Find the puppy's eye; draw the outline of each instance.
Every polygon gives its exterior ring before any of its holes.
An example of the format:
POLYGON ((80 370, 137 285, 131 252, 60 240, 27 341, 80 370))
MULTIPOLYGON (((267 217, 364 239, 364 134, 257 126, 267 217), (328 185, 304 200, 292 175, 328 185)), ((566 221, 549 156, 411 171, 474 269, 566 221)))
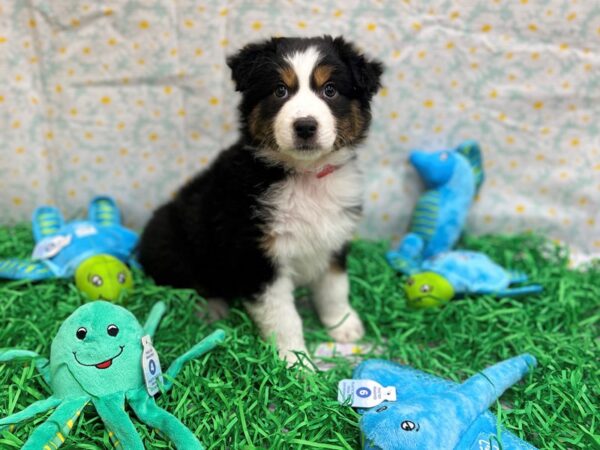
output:
POLYGON ((276 88, 274 92, 274 95, 279 98, 283 98, 287 97, 288 93, 288 90, 286 86, 282 84, 279 84, 276 88))
POLYGON ((325 97, 332 98, 336 96, 337 92, 337 91, 333 83, 327 83, 324 87, 322 92, 325 97))

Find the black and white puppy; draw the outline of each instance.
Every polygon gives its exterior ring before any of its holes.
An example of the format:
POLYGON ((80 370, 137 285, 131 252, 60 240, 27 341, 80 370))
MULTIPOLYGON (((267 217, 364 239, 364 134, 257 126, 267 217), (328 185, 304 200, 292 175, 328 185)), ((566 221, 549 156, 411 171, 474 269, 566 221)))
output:
POLYGON ((139 259, 146 272, 159 283, 196 289, 207 298, 241 299, 264 337, 274 336, 281 357, 293 363, 297 357, 294 351, 306 352, 301 320, 294 304, 294 287, 310 286, 318 315, 335 340, 345 342, 357 340, 365 334, 362 322, 349 303, 349 285, 345 262, 347 246, 359 219, 363 194, 355 147, 364 139, 371 120, 370 101, 380 86, 381 63, 369 60, 341 37, 324 36, 313 38, 276 38, 248 45, 227 60, 237 90, 241 92, 241 138, 236 144, 221 153, 211 166, 182 188, 173 200, 156 211, 143 232, 139 247, 139 259))

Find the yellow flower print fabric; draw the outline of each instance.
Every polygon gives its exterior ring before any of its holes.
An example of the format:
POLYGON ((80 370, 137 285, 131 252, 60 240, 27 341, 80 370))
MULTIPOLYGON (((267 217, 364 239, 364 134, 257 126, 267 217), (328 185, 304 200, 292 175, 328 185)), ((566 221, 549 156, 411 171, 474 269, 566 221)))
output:
POLYGON ((270 36, 340 34, 356 42, 361 49, 385 62, 384 86, 373 103, 373 128, 369 139, 360 151, 367 185, 362 236, 399 238, 405 230, 421 185, 405 161, 411 148, 435 149, 454 146, 466 138, 479 140, 485 153, 487 180, 470 215, 469 230, 476 233, 538 231, 571 244, 578 252, 592 254, 600 251, 600 3, 592 1, 555 0, 391 1, 202 1, 182 0, 46 1, 0 1, 0 223, 27 220, 37 204, 53 203, 72 216, 80 212, 95 193, 109 193, 117 198, 131 226, 141 227, 153 208, 169 198, 185 180, 208 164, 219 150, 237 139, 236 95, 224 57, 249 41, 270 36))

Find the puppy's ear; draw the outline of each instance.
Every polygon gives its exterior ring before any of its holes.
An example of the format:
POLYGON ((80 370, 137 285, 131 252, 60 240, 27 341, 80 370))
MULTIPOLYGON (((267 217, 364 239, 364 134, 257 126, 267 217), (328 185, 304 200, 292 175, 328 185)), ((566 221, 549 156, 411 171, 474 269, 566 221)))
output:
POLYGON ((236 86, 236 90, 242 92, 250 88, 251 80, 256 71, 265 62, 266 58, 275 55, 276 39, 274 38, 266 41, 248 44, 236 53, 227 58, 227 64, 230 68, 232 72, 232 78, 236 86))
POLYGON ((350 68, 355 86, 355 88, 364 92, 369 100, 378 90, 381 86, 380 79, 384 69, 383 64, 376 60, 369 60, 362 54, 350 43, 346 41, 340 36, 333 39, 333 45, 342 59, 350 68))

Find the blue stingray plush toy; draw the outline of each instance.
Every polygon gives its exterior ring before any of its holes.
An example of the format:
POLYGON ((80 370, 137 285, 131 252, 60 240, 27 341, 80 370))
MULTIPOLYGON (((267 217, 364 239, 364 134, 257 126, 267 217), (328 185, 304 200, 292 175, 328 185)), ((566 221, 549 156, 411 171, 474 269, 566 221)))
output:
MULTIPOLYGON (((521 379, 536 363, 535 358, 527 353, 493 365, 460 384, 441 379, 409 367, 382 360, 367 360, 356 368, 353 375, 354 380, 373 380, 385 387, 396 387, 396 401, 386 401, 366 410, 359 410, 363 415, 360 421, 364 450, 429 450, 534 450, 534 447, 502 428, 498 423, 498 419, 488 410, 509 387, 521 379)), ((357 390, 356 395, 363 395, 357 390)))

